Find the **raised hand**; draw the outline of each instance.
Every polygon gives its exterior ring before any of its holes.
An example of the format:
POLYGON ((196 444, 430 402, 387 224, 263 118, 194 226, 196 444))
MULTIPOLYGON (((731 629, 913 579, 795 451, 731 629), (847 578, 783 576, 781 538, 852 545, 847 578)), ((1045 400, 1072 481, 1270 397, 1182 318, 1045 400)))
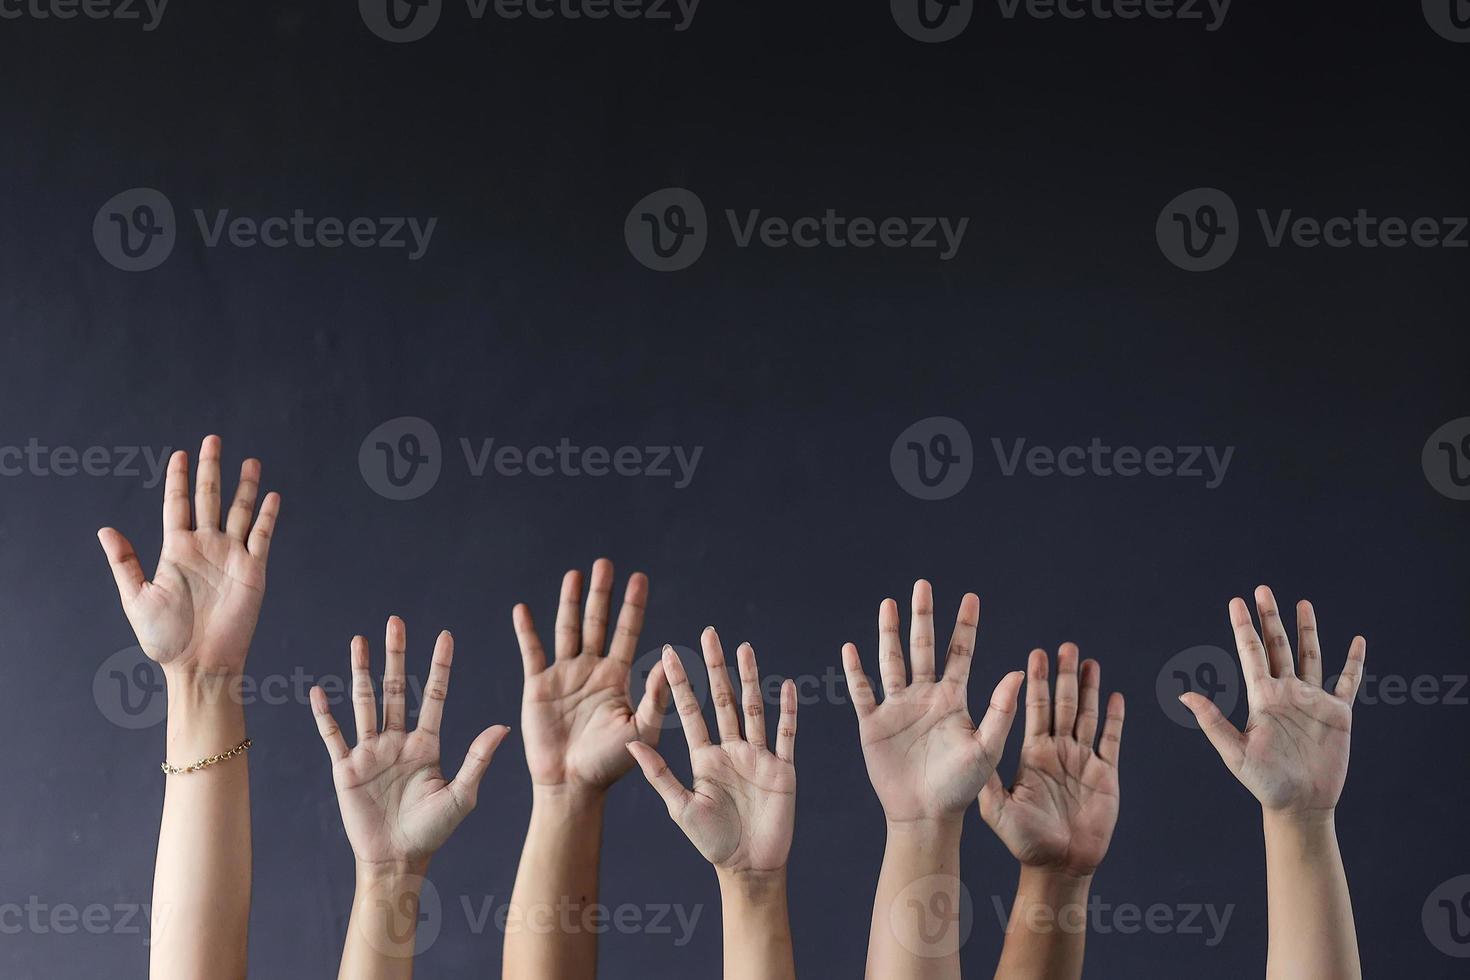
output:
POLYGON ((381 729, 371 677, 369 648, 365 637, 355 636, 351 645, 353 704, 358 742, 350 751, 320 687, 312 687, 311 702, 321 736, 332 760, 334 781, 346 833, 360 866, 394 865, 422 869, 476 804, 478 788, 498 745, 510 730, 505 726, 488 727, 474 740, 454 781, 445 780, 440 768, 439 732, 453 655, 453 639, 447 631, 438 636, 417 727, 411 732, 406 729, 405 626, 397 616, 389 618, 386 633, 386 666, 383 678, 384 705, 381 729))
POLYGON ((162 551, 152 581, 147 581, 132 545, 119 531, 105 526, 97 534, 112 568, 126 615, 145 654, 168 670, 240 673, 257 621, 265 587, 267 559, 280 505, 279 494, 267 493, 256 517, 255 510, 262 466, 254 458, 243 461, 235 497, 221 528, 220 438, 212 435, 205 438, 200 450, 192 519, 188 491, 188 456, 184 451, 175 452, 169 461, 164 490, 162 551))
POLYGON ((795 685, 790 679, 783 682, 774 751, 768 748, 760 677, 753 648, 746 642, 736 650, 745 723, 743 737, 739 707, 729 679, 724 653, 717 632, 709 626, 700 637, 721 741, 712 744, 702 713, 679 658, 671 647, 664 647, 662 666, 670 684, 689 748, 693 778, 692 791, 683 786, 654 748, 633 740, 626 745, 647 779, 664 801, 672 818, 704 857, 720 871, 736 873, 771 873, 784 872, 794 829, 796 777, 793 760, 797 710, 795 685))
POLYGON ((1026 724, 1016 781, 1008 791, 994 773, 978 797, 982 817, 1022 865, 1080 876, 1091 875, 1106 854, 1119 812, 1118 760, 1124 717, 1124 697, 1115 691, 1109 698, 1100 742, 1093 748, 1099 725, 1100 666, 1091 658, 1081 663, 1079 692, 1078 647, 1068 642, 1058 649, 1055 704, 1048 690, 1048 657, 1044 649, 1031 651, 1026 682, 1026 724))
POLYGON ((605 656, 614 565, 601 558, 593 566, 585 616, 581 613, 582 575, 575 569, 564 575, 555 627, 555 661, 550 666, 526 604, 515 606, 513 620, 522 656, 524 675, 522 725, 531 780, 539 786, 557 786, 579 791, 602 792, 632 767, 633 759, 623 746, 637 739, 656 746, 667 701, 667 684, 660 666, 651 671, 635 714, 630 695, 631 667, 635 657, 648 594, 648 579, 639 572, 630 577, 612 641, 605 656))
POLYGON ((1004 676, 993 691, 988 708, 978 727, 972 722, 967 706, 967 687, 979 618, 979 598, 972 593, 964 595, 945 660, 942 680, 936 674, 932 589, 927 581, 918 580, 913 589, 910 640, 911 679, 905 669, 897 604, 888 598, 879 606, 879 670, 885 697, 878 704, 854 644, 843 645, 843 664, 859 723, 860 738, 870 779, 890 822, 959 817, 994 772, 1013 721, 1022 675, 1018 670, 1004 676))
POLYGON ((1294 667, 1291 645, 1270 588, 1261 585, 1254 592, 1265 643, 1254 628, 1249 608, 1241 598, 1231 599, 1229 610, 1246 685, 1249 713, 1244 733, 1236 729, 1206 697, 1191 691, 1179 698, 1189 708, 1226 765, 1268 811, 1286 815, 1330 814, 1342 793, 1348 765, 1353 702, 1363 674, 1367 642, 1359 635, 1351 641, 1345 666, 1331 693, 1323 687, 1322 660, 1313 606, 1304 600, 1297 604, 1298 661, 1294 667))

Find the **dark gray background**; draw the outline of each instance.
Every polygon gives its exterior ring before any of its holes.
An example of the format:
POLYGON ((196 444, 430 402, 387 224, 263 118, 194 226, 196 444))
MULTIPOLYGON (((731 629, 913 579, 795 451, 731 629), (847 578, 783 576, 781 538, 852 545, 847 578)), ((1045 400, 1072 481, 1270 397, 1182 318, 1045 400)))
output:
MULTIPOLYGON (((1370 674, 1464 676, 1466 507, 1433 491, 1419 465, 1429 432, 1467 413, 1464 250, 1267 249, 1253 221, 1257 206, 1313 214, 1465 215, 1465 48, 1430 32, 1417 5, 1236 4, 1218 33, 1194 23, 1004 20, 987 4, 956 41, 922 46, 898 32, 886 6, 704 2, 690 31, 642 22, 472 21, 455 2, 425 41, 394 47, 369 34, 351 3, 171 7, 154 33, 116 22, 0 20, 0 319, 5 333, 0 443, 190 448, 217 430, 231 467, 248 451, 286 500, 250 674, 344 673, 347 638, 403 614, 421 675, 435 630, 452 627, 460 645, 444 737, 448 767, 485 723, 517 724, 520 674, 508 611, 523 599, 549 624, 560 572, 606 554, 653 579, 645 646, 694 642, 705 624, 754 643, 766 673, 822 674, 852 638, 872 663, 875 606, 929 576, 946 619, 967 589, 984 604, 971 704, 1032 648, 1075 639, 1129 699, 1121 822, 1094 892, 1109 902, 1234 905, 1223 943, 1178 933, 1089 936, 1089 975, 1241 977, 1263 970, 1266 914, 1258 807, 1199 735, 1169 722, 1152 693, 1158 668, 1179 649, 1230 642, 1225 602, 1262 581, 1316 603, 1332 666, 1355 631, 1368 636, 1370 674), (737 250, 721 232, 692 269, 662 276, 635 263, 621 237, 630 204, 668 184, 694 188, 712 212, 969 215, 962 252, 737 250), (133 186, 156 186, 187 211, 439 216, 430 253, 203 249, 190 223, 164 266, 131 276, 101 261, 89 230, 103 201, 133 186), (454 443, 460 435, 515 443, 702 444, 697 478, 682 492, 654 479, 469 478, 454 443), (1236 445, 1227 481, 1213 492, 1189 480, 1000 477, 988 455, 989 438, 1084 444, 1094 435, 1119 445, 1236 445), (1224 269, 1191 275, 1165 262, 1152 232, 1163 203, 1196 185, 1227 189, 1252 229, 1224 269), (961 419, 981 452, 975 477, 958 497, 926 504, 903 493, 888 469, 889 444, 906 425, 932 414, 961 419), (445 475, 427 496, 400 504, 371 493, 356 465, 365 433, 400 414, 428 418, 448 444, 445 475)), ((159 816, 161 731, 114 727, 93 702, 92 678, 105 657, 133 643, 93 530, 110 523, 129 533, 152 568, 160 492, 133 478, 0 478, 0 640, 4 650, 0 903, 146 903, 159 816)), ((1367 975, 1461 976, 1420 926, 1423 901, 1445 879, 1466 872, 1466 705, 1360 705, 1340 826, 1367 975)), ((332 976, 351 896, 352 864, 309 709, 297 703, 249 709, 256 873, 250 959, 259 977, 332 976)), ((849 705, 803 706, 791 889, 798 969, 810 976, 859 976, 883 837, 849 705)), ((705 905, 691 945, 648 934, 603 937, 604 977, 715 976, 720 952, 716 879, 636 774, 614 788, 605 831, 602 901, 705 905)), ((507 901, 530 802, 521 745, 514 734, 493 766, 479 805, 431 871, 450 915, 419 967, 425 977, 496 975, 502 937, 470 934, 457 899, 507 901)), ((0 933, 0 972, 9 977, 143 976, 147 952, 139 934, 0 933)), ((1001 944, 993 897, 1011 902, 1015 864, 971 812, 963 868, 977 908, 965 971, 987 976, 1001 944)), ((677 731, 665 755, 688 771, 677 731)))

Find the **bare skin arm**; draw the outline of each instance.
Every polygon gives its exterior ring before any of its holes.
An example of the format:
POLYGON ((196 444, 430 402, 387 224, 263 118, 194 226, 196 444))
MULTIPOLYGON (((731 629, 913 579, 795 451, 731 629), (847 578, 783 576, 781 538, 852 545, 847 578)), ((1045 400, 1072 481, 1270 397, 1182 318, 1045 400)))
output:
POLYGON ((353 703, 357 742, 350 750, 320 687, 311 689, 311 702, 320 735, 332 761, 333 779, 346 832, 356 860, 356 888, 339 974, 340 980, 408 980, 412 977, 420 894, 432 857, 476 805, 479 785, 498 746, 510 729, 504 726, 487 727, 473 742, 455 779, 446 781, 440 768, 439 733, 455 647, 449 632, 439 634, 416 728, 411 732, 406 729, 406 631, 402 619, 390 617, 386 631, 386 666, 383 677, 384 702, 381 728, 371 679, 369 646, 363 636, 354 637, 351 647, 353 703))
MULTIPOLYGON (((220 439, 209 435, 201 447, 191 516, 187 453, 177 451, 170 460, 164 488, 163 547, 152 581, 147 581, 130 541, 112 527, 99 530, 99 539, 111 565, 127 617, 145 654, 161 665, 167 684, 168 714, 165 756, 170 765, 182 767, 238 747, 247 736, 239 686, 264 593, 267 558, 280 504, 279 495, 268 494, 255 514, 261 463, 249 458, 242 464, 236 496, 227 514, 221 515, 220 439)), ((244 753, 197 771, 166 776, 152 899, 153 916, 149 975, 156 980, 195 980, 200 976, 245 977, 251 878, 250 802, 247 757, 244 753)))
POLYGON ((742 735, 741 711, 728 676, 724 651, 712 626, 701 637, 720 740, 712 744, 699 704, 675 651, 665 647, 663 664, 689 747, 694 783, 692 791, 681 784, 655 749, 636 741, 626 746, 680 828, 717 872, 722 900, 724 980, 794 980, 795 970, 787 898, 787 864, 794 830, 796 778, 794 763, 797 703, 794 682, 784 681, 774 751, 768 747, 760 680, 754 650, 746 643, 737 649, 745 724, 742 735))
POLYGON ((1119 813, 1118 761, 1124 715, 1123 695, 1111 694, 1104 719, 1099 717, 1101 669, 1095 660, 1080 661, 1077 645, 1066 642, 1058 651, 1055 699, 1048 688, 1048 658, 1045 650, 1033 650, 1027 666, 1025 733, 1016 781, 1008 790, 994 773, 979 797, 981 815, 1021 864, 1017 891, 996 978, 1074 980, 1082 976, 1086 934, 1086 908, 1094 873, 1106 854, 1119 813), (1101 738, 1094 749, 1101 719, 1101 738))
POLYGON ((1311 976, 1332 980, 1357 980, 1361 973, 1351 898, 1335 831, 1335 810, 1347 777, 1353 704, 1363 673, 1367 642, 1360 635, 1351 641, 1344 670, 1330 693, 1323 686, 1322 661, 1314 610, 1306 600, 1297 604, 1298 658, 1294 665, 1291 644, 1271 590, 1261 585, 1254 593, 1265 644, 1253 626, 1250 609, 1242 599, 1232 598, 1229 609, 1246 685, 1250 713, 1244 733, 1236 729, 1208 699, 1193 691, 1180 696, 1228 768, 1261 804, 1266 853, 1269 933, 1267 977, 1283 979, 1311 976))
POLYGON ((668 689, 661 667, 650 673, 643 698, 635 711, 630 698, 631 672, 648 596, 648 579, 637 572, 630 578, 613 636, 607 639, 614 569, 610 561, 601 558, 593 565, 585 614, 582 610, 582 573, 570 570, 563 579, 555 627, 554 662, 549 662, 527 606, 519 604, 512 613, 524 670, 522 730, 533 787, 532 812, 512 897, 513 926, 506 927, 503 970, 506 977, 556 977, 560 980, 591 980, 596 973, 598 933, 578 926, 586 909, 596 903, 605 792, 634 765, 625 745, 634 739, 657 744, 668 689))
POLYGON ((884 810, 889 832, 871 920, 867 976, 876 980, 906 980, 910 978, 957 978, 960 974, 958 919, 952 913, 960 904, 959 845, 963 813, 992 775, 1013 722, 1022 673, 1015 671, 1000 679, 978 727, 971 720, 965 698, 979 617, 979 599, 972 593, 963 597, 941 677, 936 676, 933 597, 929 583, 919 580, 913 590, 909 672, 905 667, 896 602, 884 599, 879 611, 879 665, 885 696, 879 704, 853 644, 843 646, 843 664, 859 724, 859 732, 869 776, 884 810))

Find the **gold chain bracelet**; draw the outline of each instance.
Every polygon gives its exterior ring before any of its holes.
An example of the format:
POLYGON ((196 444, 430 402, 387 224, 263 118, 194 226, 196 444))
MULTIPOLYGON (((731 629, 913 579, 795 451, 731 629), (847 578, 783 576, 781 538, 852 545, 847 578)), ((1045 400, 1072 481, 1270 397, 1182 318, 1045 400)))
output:
POLYGON ((189 765, 182 767, 170 766, 167 761, 161 762, 161 768, 164 773, 170 775, 191 773, 227 760, 243 753, 253 746, 252 740, 247 736, 243 741, 233 748, 221 754, 207 757, 189 765))

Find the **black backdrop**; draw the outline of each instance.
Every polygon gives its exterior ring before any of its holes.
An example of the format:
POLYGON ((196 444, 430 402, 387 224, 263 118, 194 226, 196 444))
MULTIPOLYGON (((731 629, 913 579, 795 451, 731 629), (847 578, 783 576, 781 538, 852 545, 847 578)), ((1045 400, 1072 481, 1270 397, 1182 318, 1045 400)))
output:
MULTIPOLYGON (((704 624, 755 644, 765 672, 809 679, 798 744, 800 799, 791 885, 799 970, 811 976, 858 976, 883 834, 842 685, 825 680, 849 638, 872 660, 875 606, 926 575, 947 618, 966 589, 983 597, 973 704, 1033 646, 1076 640, 1129 699, 1121 823, 1094 890, 1104 903, 1087 951, 1090 976, 1242 977, 1263 969, 1266 913, 1258 809, 1201 737, 1165 714, 1175 655, 1202 645, 1231 648, 1225 601, 1262 581, 1316 603, 1333 664, 1355 631, 1369 637, 1369 671, 1339 823, 1368 975, 1456 976, 1470 950, 1437 900, 1465 896, 1466 700, 1465 513, 1448 467, 1430 433, 1469 413, 1464 247, 1271 247, 1258 216, 1443 218, 1466 215, 1466 45, 1438 35, 1419 4, 1235 3, 1213 31, 1210 19, 1042 18, 981 2, 962 34, 938 44, 908 38, 887 5, 702 2, 686 30, 674 20, 475 17, 448 0, 432 33, 408 44, 383 41, 351 2, 168 6, 159 22, 43 18, 6 0, 0 26, 0 317, 5 333, 0 444, 93 451, 93 475, 65 476, 67 455, 7 454, 0 486, 0 713, 6 733, 0 813, 0 971, 7 977, 143 976, 148 953, 135 906, 148 901, 160 798, 158 698, 123 652, 132 642, 93 530, 114 523, 155 558, 160 490, 127 473, 120 447, 189 448, 218 430, 230 464, 256 453, 285 506, 250 673, 265 686, 250 710, 256 874, 250 959, 257 977, 331 976, 349 908, 353 867, 300 678, 344 674, 347 638, 403 614, 419 669, 439 627, 460 642, 445 742, 449 767, 484 723, 517 723, 520 676, 508 611, 522 598, 549 621, 560 572, 606 554, 653 579, 645 646, 695 643, 704 624), (438 218, 428 249, 208 246, 192 214, 291 215, 438 218), (957 255, 922 248, 738 247, 724 215, 816 216, 969 218, 957 255), (694 477, 471 474, 458 440, 516 446, 703 447, 694 477), (1235 447, 1225 477, 1003 474, 991 445, 1085 446, 1095 437, 1112 447, 1235 447), (707 248, 679 272, 645 269, 623 237, 634 202, 665 187, 687 188, 706 208, 707 248), (366 435, 405 415, 425 419, 441 441, 438 482, 414 500, 388 500, 358 464, 366 435), (972 441, 970 481, 944 500, 919 500, 889 454, 901 431, 935 415, 953 418, 972 441), (132 188, 156 188, 175 209, 173 252, 146 272, 117 269, 107 230, 134 218, 132 188), (1174 212, 1204 221, 1190 188, 1219 188, 1239 214, 1217 213, 1236 252, 1212 271, 1185 271, 1169 259, 1174 212), (1151 906, 1158 927, 1128 929, 1151 906)), ((602 938, 603 976, 714 976, 720 948, 715 878, 635 773, 613 790, 604 843, 603 903, 702 911, 691 936, 636 928, 602 938)), ((497 975, 502 935, 473 922, 508 899, 530 799, 519 739, 511 736, 472 815, 431 871, 443 908, 419 968, 426 977, 497 975)), ((972 811, 963 848, 973 914, 966 973, 985 976, 1001 944, 995 902, 1010 903, 1014 864, 972 811)), ((677 771, 688 767, 676 730, 664 746, 677 771)))

